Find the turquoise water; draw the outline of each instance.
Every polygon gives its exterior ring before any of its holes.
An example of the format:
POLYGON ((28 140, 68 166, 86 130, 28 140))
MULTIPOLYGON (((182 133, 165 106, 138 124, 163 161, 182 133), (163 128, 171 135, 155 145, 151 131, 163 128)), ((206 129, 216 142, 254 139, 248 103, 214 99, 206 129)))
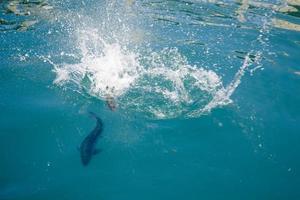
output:
POLYGON ((22 1, 1 1, 0 32, 0 199, 71 199, 225 199, 300 199, 300 145, 300 21, 299 17, 300 1, 201 1, 197 0, 177 1, 136 1, 132 0, 122 1, 22 1), (95 127, 95 121, 88 116, 89 111, 96 113, 104 122, 103 136, 96 144, 103 152, 94 156, 88 166, 82 166, 78 148, 83 140, 95 127), (113 98, 118 108, 113 113, 106 104, 107 97, 113 98))

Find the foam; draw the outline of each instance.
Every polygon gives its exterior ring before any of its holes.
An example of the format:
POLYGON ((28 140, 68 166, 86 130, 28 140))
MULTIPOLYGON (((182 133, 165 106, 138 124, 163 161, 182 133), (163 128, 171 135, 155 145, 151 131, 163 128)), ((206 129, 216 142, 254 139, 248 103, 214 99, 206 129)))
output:
POLYGON ((84 88, 92 95, 101 98, 105 98, 107 94, 117 97, 126 92, 135 81, 140 70, 139 64, 134 53, 130 52, 123 48, 117 43, 110 44, 103 42, 99 35, 95 34, 94 30, 86 31, 79 32, 79 46, 82 58, 80 63, 71 65, 67 64, 55 68, 55 72, 57 75, 54 83, 61 85, 67 82, 73 82, 84 88), (96 45, 91 47, 89 41, 94 41, 96 45))
POLYGON ((109 43, 104 40, 98 32, 98 30, 91 29, 78 32, 78 44, 81 54, 80 62, 76 64, 63 64, 54 66, 54 71, 57 75, 53 83, 63 87, 69 83, 92 96, 104 100, 109 95, 118 100, 120 107, 124 109, 143 113, 147 116, 160 119, 180 117, 198 117, 209 112, 214 108, 227 105, 233 101, 230 98, 233 93, 240 83, 240 81, 249 63, 249 58, 247 55, 244 63, 228 86, 224 87, 220 76, 214 71, 205 69, 201 67, 189 64, 186 57, 180 53, 177 48, 164 48, 159 52, 151 50, 141 52, 131 51, 117 42, 113 43, 109 43))
POLYGON ((241 78, 242 78, 245 72, 245 71, 250 64, 250 60, 249 55, 247 55, 244 60, 243 64, 235 75, 234 78, 231 82, 226 88, 222 88, 217 91, 214 96, 212 100, 201 109, 194 111, 189 113, 188 116, 192 117, 196 117, 202 115, 200 114, 205 114, 209 113, 212 109, 230 104, 232 101, 230 98, 231 96, 234 92, 241 82, 241 78))
POLYGON ((101 100, 105 100, 108 96, 113 98, 117 101, 119 108, 134 113, 138 112, 148 117, 156 119, 163 119, 181 117, 198 117, 204 114, 208 114, 215 108, 225 106, 232 103, 231 96, 239 85, 244 74, 250 64, 249 56, 246 56, 243 64, 236 73, 232 81, 225 87, 222 78, 217 72, 200 66, 190 64, 186 56, 176 47, 167 47, 154 50, 143 43, 134 47, 131 45, 136 43, 132 36, 135 30, 139 30, 139 39, 147 40, 140 27, 135 27, 130 23, 130 19, 122 15, 120 9, 116 15, 108 14, 107 20, 114 18, 115 20, 106 21, 104 16, 99 28, 94 25, 81 23, 80 27, 74 27, 75 33, 69 33, 75 35, 75 42, 78 63, 73 64, 66 63, 56 64, 52 63, 56 77, 53 83, 60 87, 67 87, 70 85, 78 91, 85 95, 87 94, 95 97, 101 100))
POLYGON ((132 52, 117 43, 105 43, 93 30, 90 32, 84 31, 79 34, 79 45, 82 57, 79 64, 69 64, 55 65, 54 70, 56 77, 54 84, 64 87, 63 85, 72 84, 79 89, 82 89, 90 95, 103 100, 109 95, 118 100, 122 108, 144 113, 148 116, 159 118, 171 118, 180 116, 190 108, 194 106, 194 109, 202 109, 206 104, 223 90, 224 90, 221 79, 214 71, 195 66, 189 65, 185 56, 181 55, 177 48, 165 48, 161 51, 157 52, 150 50, 145 54, 141 54, 137 52, 132 52), (94 44, 92 48, 88 42, 91 40, 100 44, 94 44), (97 50, 93 47, 103 46, 97 50), (195 108, 195 102, 197 102, 197 106, 195 108))

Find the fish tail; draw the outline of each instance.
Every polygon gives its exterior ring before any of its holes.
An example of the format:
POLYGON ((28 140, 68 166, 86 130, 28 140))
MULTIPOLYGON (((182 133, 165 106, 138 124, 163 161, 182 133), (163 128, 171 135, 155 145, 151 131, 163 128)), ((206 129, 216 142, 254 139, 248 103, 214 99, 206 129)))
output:
POLYGON ((99 117, 93 112, 90 111, 88 112, 90 116, 91 117, 97 120, 97 122, 102 123, 102 120, 99 118, 101 117, 99 117))
POLYGON ((89 111, 88 114, 89 112, 90 117, 97 119, 95 120, 100 120, 100 118, 93 112, 89 111))

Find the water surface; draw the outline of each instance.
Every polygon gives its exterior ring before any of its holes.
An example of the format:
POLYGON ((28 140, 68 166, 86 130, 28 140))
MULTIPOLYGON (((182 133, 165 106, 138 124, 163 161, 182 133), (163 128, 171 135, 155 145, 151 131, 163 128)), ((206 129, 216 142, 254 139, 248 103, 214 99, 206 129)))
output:
POLYGON ((196 199, 299 199, 300 105, 300 21, 299 17, 300 1, 220 1, 178 0, 158 1, 154 0, 100 1, 34 1, 2 0, 0 7, 0 199, 67 199, 196 199), (88 116, 89 111, 96 113, 104 122, 103 138, 96 145, 103 150, 95 156, 87 167, 82 166, 77 148, 85 137, 95 127, 95 121, 88 116), (105 104, 108 97, 114 98, 118 108, 114 113, 105 104))

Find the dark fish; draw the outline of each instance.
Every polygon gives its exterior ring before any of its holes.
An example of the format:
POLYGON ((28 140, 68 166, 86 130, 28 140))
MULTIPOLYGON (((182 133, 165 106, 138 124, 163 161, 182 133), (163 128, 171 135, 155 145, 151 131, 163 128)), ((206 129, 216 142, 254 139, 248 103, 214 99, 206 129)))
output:
POLYGON ((101 135, 103 128, 103 124, 101 119, 95 114, 91 112, 90 111, 90 115, 94 118, 96 119, 96 126, 91 132, 83 141, 80 146, 80 151, 82 164, 85 166, 89 163, 93 155, 97 154, 101 151, 98 149, 96 149, 96 144, 99 137, 101 137, 101 135))

